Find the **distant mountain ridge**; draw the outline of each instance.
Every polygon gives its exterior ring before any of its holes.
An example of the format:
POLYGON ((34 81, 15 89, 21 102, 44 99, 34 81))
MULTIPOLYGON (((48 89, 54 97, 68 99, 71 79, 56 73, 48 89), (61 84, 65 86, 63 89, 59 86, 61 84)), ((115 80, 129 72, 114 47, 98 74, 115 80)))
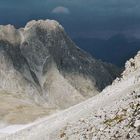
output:
POLYGON ((126 61, 130 58, 136 55, 136 54, 140 49, 140 41, 139 39, 131 38, 127 38, 125 35, 121 34, 116 34, 108 39, 104 40, 106 39, 92 38, 75 38, 73 39, 79 47, 88 52, 93 56, 104 61, 109 62, 116 65, 120 67, 123 67, 126 61))

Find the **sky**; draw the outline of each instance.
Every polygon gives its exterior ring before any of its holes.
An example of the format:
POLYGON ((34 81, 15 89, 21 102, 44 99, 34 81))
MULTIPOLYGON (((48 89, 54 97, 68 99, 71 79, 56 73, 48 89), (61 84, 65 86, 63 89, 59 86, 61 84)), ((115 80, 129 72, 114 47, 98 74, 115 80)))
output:
POLYGON ((64 27, 68 33, 72 38, 81 37, 87 37, 91 38, 93 37, 106 38, 114 34, 119 33, 123 33, 128 36, 132 36, 140 39, 140 0, 0 0, 0 24, 14 24, 17 28, 22 27, 29 21, 35 19, 54 19, 60 22, 64 27))

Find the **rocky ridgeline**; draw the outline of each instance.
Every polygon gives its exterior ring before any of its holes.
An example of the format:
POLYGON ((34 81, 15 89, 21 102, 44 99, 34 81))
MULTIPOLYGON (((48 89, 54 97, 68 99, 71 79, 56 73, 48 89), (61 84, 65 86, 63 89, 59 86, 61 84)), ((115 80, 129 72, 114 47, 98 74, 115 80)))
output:
POLYGON ((125 69, 125 70, 122 75, 124 76, 128 76, 126 75, 130 74, 140 68, 140 53, 139 51, 135 57, 130 59, 130 60, 126 62, 125 69))
POLYGON ((125 63, 125 68, 121 75, 119 76, 121 77, 117 77, 113 82, 112 85, 114 85, 118 83, 123 81, 124 80, 129 79, 129 78, 134 76, 133 80, 134 84, 138 82, 140 82, 140 75, 138 71, 140 70, 140 52, 138 52, 136 56, 133 58, 132 58, 125 63))

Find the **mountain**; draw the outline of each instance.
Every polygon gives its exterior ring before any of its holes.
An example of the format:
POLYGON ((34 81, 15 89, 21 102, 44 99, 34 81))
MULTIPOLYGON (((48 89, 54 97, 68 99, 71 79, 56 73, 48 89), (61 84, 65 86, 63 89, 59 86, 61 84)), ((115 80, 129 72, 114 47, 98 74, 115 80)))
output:
POLYGON ((106 88, 99 94, 81 103, 62 111, 55 114, 49 117, 47 117, 30 124, 21 126, 10 126, 6 128, 0 130, 1 137, 0 140, 28 140, 32 139, 41 140, 45 139, 46 140, 76 140, 80 139, 85 140, 107 140, 111 139, 124 140, 130 139, 135 140, 140 140, 140 51, 138 54, 133 58, 126 62, 125 69, 120 78, 116 78, 112 84, 106 88))
POLYGON ((32 21, 26 24, 25 28, 15 29, 13 25, 0 26, 0 94, 1 100, 0 107, 0 116, 6 121, 14 123, 27 122, 34 119, 39 116, 43 116, 50 113, 53 111, 63 109, 75 104, 97 94, 104 89, 107 85, 111 84, 114 79, 119 75, 120 71, 116 66, 102 62, 93 58, 88 54, 76 46, 70 38, 68 37, 63 28, 58 22, 51 20, 41 20, 37 21, 32 21))
POLYGON ((116 34, 108 39, 90 38, 74 38, 73 40, 77 43, 79 47, 88 52, 93 56, 104 61, 109 62, 116 65, 120 67, 123 67, 126 61, 130 58, 136 55, 136 54, 140 49, 140 40, 138 39, 132 38, 128 38, 124 36, 126 35, 120 34, 116 34))

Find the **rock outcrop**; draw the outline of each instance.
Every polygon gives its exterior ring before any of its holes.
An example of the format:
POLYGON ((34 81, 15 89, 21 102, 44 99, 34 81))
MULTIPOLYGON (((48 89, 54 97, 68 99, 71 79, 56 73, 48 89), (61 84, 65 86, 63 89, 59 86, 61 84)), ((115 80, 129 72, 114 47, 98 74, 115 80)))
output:
POLYGON ((107 85, 111 84, 114 79, 120 72, 118 68, 110 64, 105 63, 95 59, 85 52, 77 47, 67 35, 64 30, 62 26, 57 22, 52 20, 40 20, 38 21, 32 21, 27 24, 25 28, 17 29, 10 25, 4 26, 0 26, 0 89, 17 96, 26 96, 30 100, 38 104, 45 104, 50 105, 59 109, 66 108, 90 97, 95 95, 105 88, 107 85))
POLYGON ((133 58, 132 58, 126 62, 125 66, 125 70, 122 75, 123 76, 127 76, 134 72, 135 71, 139 69, 140 69, 140 52, 138 52, 136 56, 133 58))

